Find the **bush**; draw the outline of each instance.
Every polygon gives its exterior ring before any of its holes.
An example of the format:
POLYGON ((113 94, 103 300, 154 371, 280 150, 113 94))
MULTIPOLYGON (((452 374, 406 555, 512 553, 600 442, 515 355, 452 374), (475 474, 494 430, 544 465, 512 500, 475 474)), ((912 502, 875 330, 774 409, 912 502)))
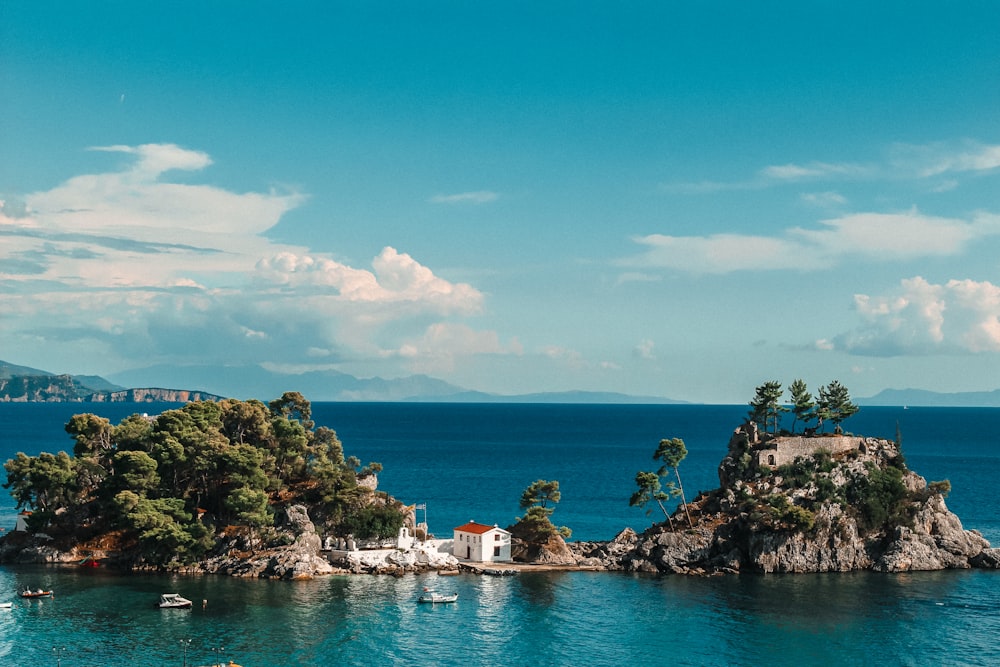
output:
POLYGON ((889 525, 909 524, 909 518, 906 513, 908 494, 902 479, 902 470, 892 466, 882 469, 869 463, 867 475, 857 477, 847 488, 847 499, 858 511, 863 525, 869 529, 877 529, 889 525))
POLYGON ((931 494, 939 494, 943 497, 947 497, 951 489, 951 485, 949 480, 944 480, 940 481, 936 481, 932 482, 928 485, 928 489, 931 494))
POLYGON ((404 523, 404 515, 397 509, 387 505, 368 505, 348 515, 341 524, 341 531, 345 534, 352 534, 357 538, 362 539, 377 538, 381 539, 395 537, 404 523))

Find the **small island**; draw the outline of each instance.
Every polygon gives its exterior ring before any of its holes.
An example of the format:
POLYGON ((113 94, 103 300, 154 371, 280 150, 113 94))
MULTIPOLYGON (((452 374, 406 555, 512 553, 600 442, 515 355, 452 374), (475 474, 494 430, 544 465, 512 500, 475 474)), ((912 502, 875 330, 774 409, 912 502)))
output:
MULTIPOLYGON (((73 453, 19 455, 6 462, 7 487, 24 513, 23 528, 0 537, 0 562, 99 563, 107 567, 292 579, 335 573, 398 573, 429 570, 485 570, 455 558, 448 540, 434 540, 416 519, 416 510, 377 488, 381 465, 346 456, 334 430, 313 424, 310 403, 295 391, 273 401, 196 401, 156 416, 132 415, 116 425, 92 414, 75 415, 65 427, 75 443, 73 453)), ((637 473, 632 503, 662 510, 663 521, 638 534, 628 528, 608 542, 566 542, 572 531, 549 520, 560 495, 558 481, 537 480, 521 496, 522 517, 508 529, 513 571, 523 567, 581 569, 667 574, 843 572, 864 569, 887 572, 978 567, 1000 569, 1000 554, 976 530, 966 530, 945 504, 949 482, 928 482, 907 468, 899 441, 844 434, 841 423, 857 411, 844 388, 836 382, 820 389, 818 401, 796 380, 790 406, 781 404, 781 385, 774 381, 759 387, 746 423, 735 429, 719 467, 720 488, 685 499, 680 468, 687 453, 682 438, 663 438, 653 456, 661 468, 637 473), (791 431, 778 428, 783 412, 795 413, 791 431), (681 502, 671 513, 663 502, 676 498, 681 502)))

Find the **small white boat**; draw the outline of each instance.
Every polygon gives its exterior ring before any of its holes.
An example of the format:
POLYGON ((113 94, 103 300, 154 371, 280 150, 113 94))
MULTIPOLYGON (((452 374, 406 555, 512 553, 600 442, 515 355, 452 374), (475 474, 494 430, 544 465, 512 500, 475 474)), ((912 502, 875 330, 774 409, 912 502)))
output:
POLYGON ((423 603, 451 603, 456 602, 458 595, 457 593, 451 594, 442 594, 430 589, 424 589, 424 594, 418 598, 418 602, 423 603))
POLYGON ((179 594, 171 593, 161 594, 159 601, 156 606, 162 609, 165 608, 192 608, 192 601, 182 597, 179 594))
POLYGON ((3 602, 1 603, 0 604, 0 609, 9 609, 13 607, 13 603, 11 602, 3 602))

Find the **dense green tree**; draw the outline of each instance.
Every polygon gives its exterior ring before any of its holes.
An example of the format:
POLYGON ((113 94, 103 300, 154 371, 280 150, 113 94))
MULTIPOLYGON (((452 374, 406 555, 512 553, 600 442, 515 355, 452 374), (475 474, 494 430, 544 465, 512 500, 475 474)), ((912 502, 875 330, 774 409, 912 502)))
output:
POLYGON ((234 444, 246 443, 261 448, 266 448, 273 437, 273 431, 271 427, 271 414, 267 406, 262 402, 257 400, 243 401, 228 399, 221 402, 221 412, 222 430, 229 441, 234 444))
POLYGON ((153 426, 154 420, 146 416, 134 414, 122 420, 113 430, 112 438, 116 451, 122 451, 129 450, 150 452, 152 445, 153 426))
POLYGON ((841 422, 858 412, 859 407, 851 401, 847 388, 834 379, 828 386, 819 388, 819 396, 817 402, 817 413, 820 421, 829 420, 835 424, 835 430, 839 432, 841 422))
POLYGON ((792 406, 791 408, 794 415, 792 430, 794 433, 796 424, 800 420, 805 424, 815 418, 814 407, 815 409, 815 401, 806 384, 802 379, 796 379, 789 386, 789 390, 792 406))
MULTIPOLYGON (((5 463, 6 485, 19 507, 33 509, 33 529, 77 531, 84 526, 93 533, 113 529, 123 536, 137 561, 160 565, 196 559, 215 543, 208 526, 231 527, 250 536, 251 546, 273 522, 272 503, 304 502, 330 526, 348 526, 358 535, 394 536, 404 520, 400 509, 388 497, 358 483, 358 477, 381 471, 381 464, 370 463, 362 469, 356 457, 345 458, 342 444, 333 429, 313 427, 310 403, 295 391, 267 404, 257 401, 194 402, 151 418, 132 414, 116 426, 102 418, 87 414, 73 416, 65 428, 75 441, 74 455, 43 453, 33 457, 20 453, 5 463), (204 512, 212 519, 207 525, 199 518, 204 512)), ((558 484, 543 493, 542 503, 558 501, 558 484)))
POLYGON ((671 439, 661 439, 653 458, 663 463, 657 474, 661 478, 666 476, 668 469, 673 471, 677 481, 677 490, 690 528, 694 526, 690 516, 679 471, 679 465, 687 457, 687 449, 682 439, 678 438, 671 439))
POLYGON ((347 517, 342 525, 342 529, 360 539, 376 538, 381 539, 395 537, 404 523, 405 517, 400 509, 387 505, 379 505, 368 505, 347 517))
POLYGON ((551 481, 539 479, 534 482, 525 489, 520 499, 519 504, 521 508, 526 510, 525 515, 519 519, 515 525, 520 532, 531 540, 541 539, 548 535, 561 535, 565 538, 569 537, 572 531, 566 526, 555 527, 550 518, 555 508, 548 506, 557 504, 561 499, 561 494, 558 481, 551 481))
POLYGON ((770 432, 777 434, 780 421, 781 413, 789 411, 787 407, 781 404, 782 386, 780 382, 774 381, 769 381, 756 388, 755 397, 749 404, 751 408, 749 418, 761 425, 766 433, 770 426, 770 432))
POLYGON ((116 475, 116 487, 120 490, 127 490, 143 496, 156 490, 160 484, 160 479, 157 471, 158 463, 146 453, 142 451, 127 450, 116 453, 114 459, 114 467, 116 475))
POLYGON ((299 421, 305 429, 312 431, 314 424, 311 420, 311 404, 300 392, 285 392, 281 398, 273 400, 268 404, 272 415, 281 416, 285 418, 299 421))
POLYGON ((526 509, 536 505, 547 510, 546 514, 551 514, 554 508, 548 508, 549 503, 556 505, 561 499, 561 494, 558 481, 550 481, 538 479, 525 489, 519 502, 521 508, 526 509))

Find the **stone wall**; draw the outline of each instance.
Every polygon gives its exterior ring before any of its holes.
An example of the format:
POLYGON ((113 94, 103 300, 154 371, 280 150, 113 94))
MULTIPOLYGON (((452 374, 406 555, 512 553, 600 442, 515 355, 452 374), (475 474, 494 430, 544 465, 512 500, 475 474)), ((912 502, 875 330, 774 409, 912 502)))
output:
POLYGON ((831 435, 814 437, 794 436, 784 436, 765 442, 756 451, 757 463, 762 466, 775 467, 791 463, 798 457, 807 457, 813 455, 816 451, 823 449, 835 454, 857 450, 863 445, 864 438, 842 435, 831 435))

